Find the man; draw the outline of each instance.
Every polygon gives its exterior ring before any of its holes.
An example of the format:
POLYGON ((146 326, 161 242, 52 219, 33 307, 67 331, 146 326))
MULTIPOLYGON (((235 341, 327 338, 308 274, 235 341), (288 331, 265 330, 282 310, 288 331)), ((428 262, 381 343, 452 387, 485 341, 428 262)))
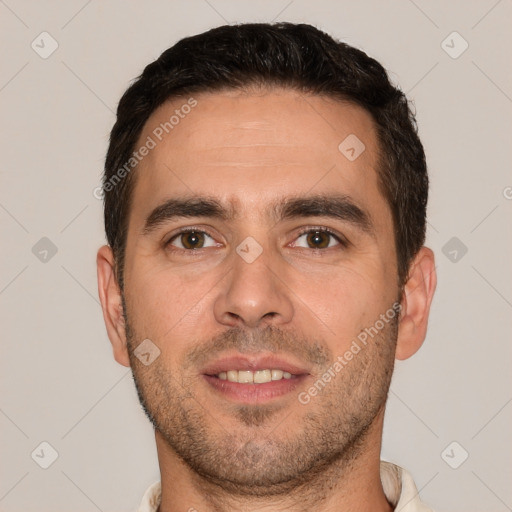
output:
POLYGON ((384 410, 395 358, 406 359, 417 351, 425 338, 429 311, 436 284, 433 252, 424 246, 428 182, 424 153, 405 96, 391 85, 382 66, 367 55, 310 26, 283 23, 224 26, 180 41, 147 67, 121 98, 107 156, 104 179, 105 225, 109 245, 100 248, 97 256, 99 295, 116 362, 131 367, 142 406, 154 426, 161 477, 145 494, 139 511, 392 511, 425 511, 409 473, 380 459, 384 410))

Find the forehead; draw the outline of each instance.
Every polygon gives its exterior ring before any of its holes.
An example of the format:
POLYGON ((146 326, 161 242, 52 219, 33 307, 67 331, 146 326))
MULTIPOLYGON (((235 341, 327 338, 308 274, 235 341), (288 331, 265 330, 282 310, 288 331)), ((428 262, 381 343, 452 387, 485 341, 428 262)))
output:
POLYGON ((307 96, 291 90, 272 89, 258 92, 225 91, 213 93, 204 93, 170 101, 158 108, 148 120, 140 137, 138 147, 151 139, 155 145, 138 165, 136 172, 136 184, 133 196, 131 217, 140 219, 157 204, 172 196, 211 195, 213 191, 217 197, 246 208, 287 194, 294 195, 315 194, 333 191, 349 195, 363 203, 372 198, 382 202, 377 185, 378 145, 374 123, 369 113, 357 105, 319 96, 307 96))

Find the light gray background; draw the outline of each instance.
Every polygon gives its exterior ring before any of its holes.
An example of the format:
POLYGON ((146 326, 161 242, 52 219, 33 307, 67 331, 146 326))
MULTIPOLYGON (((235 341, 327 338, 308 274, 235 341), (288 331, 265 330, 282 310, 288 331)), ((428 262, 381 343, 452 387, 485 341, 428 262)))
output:
POLYGON ((426 343, 412 360, 398 363, 390 396, 384 435, 383 457, 409 469, 424 500, 440 511, 512 511, 511 425, 512 421, 511 334, 512 177, 510 172, 512 7, 511 0, 452 1, 261 1, 209 0, 137 2, 88 0, 46 1, 0 0, 2 64, 0 90, 2 128, 0 211, 2 234, 0 301, 2 312, 1 391, 0 406, 1 448, 0 511, 134 511, 148 485, 159 478, 153 432, 140 407, 129 370, 114 362, 97 298, 95 258, 97 248, 104 243, 101 202, 92 195, 100 180, 109 132, 120 95, 144 66, 179 39, 225 23, 274 20, 312 23, 379 59, 416 104, 420 133, 426 149, 431 175, 428 244, 436 253, 439 282, 426 343), (38 35, 46 30, 60 46, 45 60, 30 47, 33 40, 41 53, 49 50, 51 41, 38 35), (40 253, 31 249, 45 236, 58 248, 55 255, 40 253), (48 470, 37 465, 50 457, 50 449, 38 446, 46 440, 59 454, 48 470), (468 248, 467 253, 446 244, 454 236, 468 248), (466 40, 470 47, 455 59, 466 40), (469 458, 456 469, 449 466, 460 464, 467 450, 469 458))

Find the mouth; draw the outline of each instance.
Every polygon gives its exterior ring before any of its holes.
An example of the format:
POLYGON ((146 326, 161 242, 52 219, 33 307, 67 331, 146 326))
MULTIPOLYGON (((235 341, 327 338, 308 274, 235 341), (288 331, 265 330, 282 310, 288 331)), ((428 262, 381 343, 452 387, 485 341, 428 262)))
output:
POLYGON ((224 398, 233 401, 246 404, 259 404, 271 401, 293 392, 298 385, 310 375, 309 370, 289 361, 272 356, 262 356, 250 358, 239 356, 234 356, 216 361, 207 366, 202 372, 203 377, 213 391, 224 398))
POLYGON ((248 370, 232 370, 221 372, 214 376, 221 380, 226 380, 230 382, 235 382, 243 384, 261 384, 273 381, 278 381, 284 379, 289 379, 294 378, 297 376, 280 369, 267 369, 263 370, 258 370, 254 371, 248 370))

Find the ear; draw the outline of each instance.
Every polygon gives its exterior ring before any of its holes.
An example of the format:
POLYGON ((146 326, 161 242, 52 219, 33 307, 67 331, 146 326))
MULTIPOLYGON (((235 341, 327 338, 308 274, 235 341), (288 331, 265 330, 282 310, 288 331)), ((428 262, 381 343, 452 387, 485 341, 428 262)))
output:
POLYGON ((107 333, 113 348, 114 357, 117 362, 124 366, 129 367, 130 363, 127 347, 121 292, 114 274, 114 268, 115 262, 113 252, 109 246, 105 245, 98 250, 97 257, 97 270, 98 288, 104 320, 106 325, 107 333))
POLYGON ((420 349, 426 335, 430 307, 436 287, 437 279, 435 268, 435 259, 432 250, 426 247, 422 247, 411 263, 409 276, 404 288, 401 301, 401 310, 395 359, 403 360, 410 357, 420 349))

